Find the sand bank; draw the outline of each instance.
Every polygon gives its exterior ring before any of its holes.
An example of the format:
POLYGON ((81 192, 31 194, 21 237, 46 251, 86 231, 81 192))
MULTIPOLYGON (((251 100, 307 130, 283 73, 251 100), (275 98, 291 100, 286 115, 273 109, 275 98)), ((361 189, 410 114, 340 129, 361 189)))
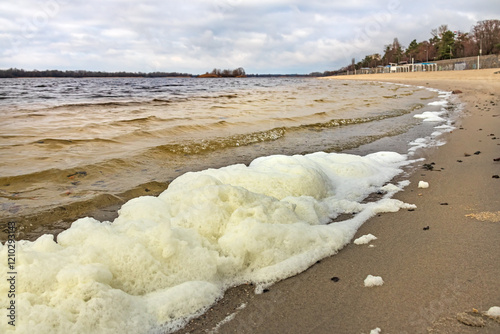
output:
POLYGON ((500 333, 500 323, 481 314, 492 306, 500 306, 500 268, 498 261, 500 238, 500 180, 494 176, 500 174, 500 162, 493 159, 500 158, 500 74, 494 74, 498 69, 472 71, 410 73, 346 76, 331 78, 335 80, 362 80, 385 81, 432 87, 448 91, 459 90, 460 100, 465 104, 462 117, 456 124, 457 129, 447 136, 447 144, 424 152, 425 164, 432 166, 432 170, 418 167, 410 177, 411 184, 395 198, 417 205, 417 209, 381 215, 370 220, 359 229, 356 238, 371 233, 378 238, 367 245, 350 244, 333 257, 324 259, 303 273, 273 285, 266 293, 255 295, 251 286, 242 286, 228 291, 225 298, 204 315, 190 323, 181 333, 197 333, 215 331, 219 333, 367 333, 378 327, 384 333, 500 333), (382 286, 367 288, 363 283, 367 275, 381 276, 384 282, 382 286), (429 182, 429 187, 424 189, 417 188, 419 181, 429 182), (474 323, 483 327, 469 326, 474 323))

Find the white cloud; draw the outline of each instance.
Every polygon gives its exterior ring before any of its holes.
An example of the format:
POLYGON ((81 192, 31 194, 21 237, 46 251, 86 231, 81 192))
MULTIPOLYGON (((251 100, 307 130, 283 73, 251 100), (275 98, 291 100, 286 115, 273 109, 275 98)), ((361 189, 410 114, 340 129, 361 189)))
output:
POLYGON ((500 17, 500 8, 494 1, 480 0, 474 2, 462 1, 427 0, 419 2, 353 0, 349 1, 307 0, 229 0, 176 2, 155 0, 136 2, 121 0, 100 1, 96 0, 20 0, 0 3, 0 68, 18 67, 27 69, 38 68, 143 71, 176 71, 194 73, 202 73, 216 67, 225 68, 242 66, 250 73, 277 73, 292 72, 305 73, 335 69, 350 63, 352 57, 359 59, 368 54, 382 53, 384 45, 391 43, 396 36, 404 46, 414 39, 419 41, 429 39, 431 29, 447 23, 451 30, 469 31, 476 21, 500 17))

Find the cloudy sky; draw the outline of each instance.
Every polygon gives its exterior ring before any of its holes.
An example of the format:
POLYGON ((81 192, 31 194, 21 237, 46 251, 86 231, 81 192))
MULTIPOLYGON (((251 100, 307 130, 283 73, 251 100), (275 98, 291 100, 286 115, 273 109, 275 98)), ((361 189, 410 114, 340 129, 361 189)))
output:
POLYGON ((216 68, 244 68, 247 73, 306 73, 337 69, 350 63, 352 58, 359 60, 368 54, 382 53, 384 45, 391 43, 396 36, 405 47, 413 40, 422 41, 431 38, 430 30, 446 23, 450 30, 469 31, 479 20, 500 19, 500 3, 496 0, 455 1, 433 0, 410 1, 402 0, 207 0, 18 0, 14 1, 0 0, 0 68, 44 69, 148 72, 157 71, 173 71, 197 74, 216 68))

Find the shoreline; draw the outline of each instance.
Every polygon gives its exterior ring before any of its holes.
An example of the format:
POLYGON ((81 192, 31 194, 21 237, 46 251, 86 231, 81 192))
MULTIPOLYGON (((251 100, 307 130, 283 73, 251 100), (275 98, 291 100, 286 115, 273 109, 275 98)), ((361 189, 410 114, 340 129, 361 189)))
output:
POLYGON ((465 106, 453 132, 446 135, 446 144, 419 152, 426 160, 420 163, 432 164, 433 170, 417 169, 408 177, 411 184, 392 198, 416 205, 417 209, 383 214, 369 220, 359 228, 355 238, 371 233, 379 238, 369 244, 375 246, 349 244, 336 255, 322 260, 302 273, 272 285, 267 293, 256 295, 252 286, 240 286, 227 291, 225 297, 203 315, 193 320, 178 333, 367 333, 378 327, 382 333, 499 333, 500 323, 481 314, 491 307, 500 305, 500 268, 498 264, 500 221, 500 199, 497 192, 500 181, 493 176, 500 174, 500 162, 492 160, 500 157, 500 74, 493 74, 500 69, 486 69, 464 71, 376 74, 334 77, 327 79, 381 81, 431 87, 446 91, 459 90, 459 99, 465 106), (365 288, 362 281, 370 274, 381 276, 385 283, 382 287, 365 288), (483 327, 466 326, 463 322, 474 321, 483 322, 483 327), (420 181, 429 182, 429 188, 420 190, 417 186, 420 181))

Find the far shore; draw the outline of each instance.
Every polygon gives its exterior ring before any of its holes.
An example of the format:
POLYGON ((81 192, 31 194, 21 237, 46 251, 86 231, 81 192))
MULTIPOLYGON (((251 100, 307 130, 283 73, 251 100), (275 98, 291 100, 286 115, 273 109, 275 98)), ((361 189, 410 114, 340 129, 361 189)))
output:
POLYGON ((327 80, 352 80, 381 81, 429 87, 455 92, 465 107, 454 131, 446 136, 447 145, 423 151, 424 160, 421 164, 430 164, 431 169, 418 168, 409 178, 412 183, 395 197, 405 202, 418 205, 416 210, 404 210, 391 214, 383 214, 368 221, 359 230, 355 238, 368 234, 374 234, 378 239, 370 243, 374 246, 349 244, 336 255, 321 261, 301 274, 277 283, 266 293, 256 296, 249 285, 228 290, 224 299, 215 305, 204 315, 190 322, 180 333, 202 333, 215 331, 220 334, 229 333, 368 333, 378 327, 382 333, 474 333, 487 334, 500 333, 500 320, 488 317, 483 313, 493 306, 500 306, 500 267, 498 259, 500 252, 500 162, 494 160, 500 157, 500 78, 499 69, 355 75, 321 78, 327 80), (383 277, 384 286, 365 288, 362 281, 370 274, 383 277), (429 188, 420 190, 417 186, 420 181, 429 182, 429 188))

